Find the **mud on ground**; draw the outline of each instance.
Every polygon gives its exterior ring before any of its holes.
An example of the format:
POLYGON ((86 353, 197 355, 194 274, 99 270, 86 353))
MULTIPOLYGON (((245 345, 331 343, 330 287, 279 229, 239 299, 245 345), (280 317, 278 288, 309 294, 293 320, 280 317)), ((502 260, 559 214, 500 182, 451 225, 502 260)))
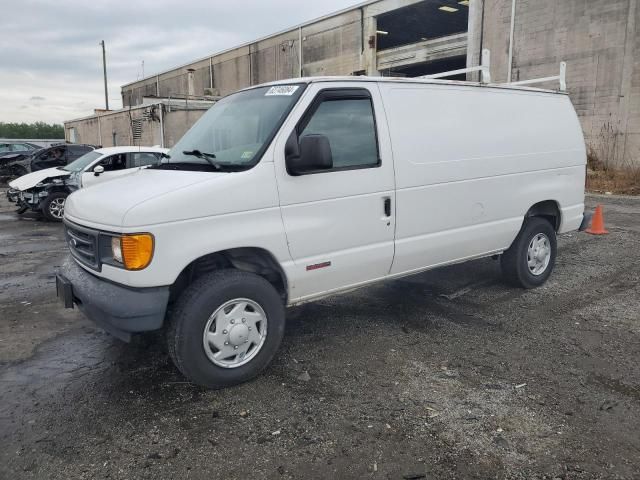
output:
POLYGON ((55 300, 53 271, 65 255, 61 227, 32 218, 17 219, 3 199, 0 208, 0 478, 225 479, 266 478, 372 478, 639 479, 640 473, 640 200, 591 196, 588 203, 603 202, 610 235, 599 238, 576 232, 560 237, 557 269, 547 285, 534 291, 515 290, 502 284, 497 261, 486 259, 371 287, 291 310, 282 349, 266 373, 249 384, 221 391, 207 391, 185 382, 151 336, 125 345, 89 323, 76 311, 63 310, 55 300))

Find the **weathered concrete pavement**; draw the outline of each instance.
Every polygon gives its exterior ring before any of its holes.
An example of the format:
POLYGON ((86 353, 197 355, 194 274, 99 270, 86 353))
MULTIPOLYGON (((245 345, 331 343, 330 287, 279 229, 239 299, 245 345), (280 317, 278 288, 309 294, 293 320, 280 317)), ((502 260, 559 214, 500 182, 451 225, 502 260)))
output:
POLYGON ((548 285, 534 291, 512 290, 501 283, 497 261, 483 260, 390 282, 291 310, 283 348, 264 375, 249 384, 222 391, 206 391, 185 382, 152 338, 139 339, 129 346, 109 337, 74 311, 65 311, 56 303, 52 273, 65 254, 61 226, 34 219, 17 219, 4 202, 0 209, 0 478, 225 478, 523 478, 639 478, 640 472, 640 199, 589 198, 590 206, 602 201, 610 234, 599 238, 577 232, 560 238, 558 266, 548 285))

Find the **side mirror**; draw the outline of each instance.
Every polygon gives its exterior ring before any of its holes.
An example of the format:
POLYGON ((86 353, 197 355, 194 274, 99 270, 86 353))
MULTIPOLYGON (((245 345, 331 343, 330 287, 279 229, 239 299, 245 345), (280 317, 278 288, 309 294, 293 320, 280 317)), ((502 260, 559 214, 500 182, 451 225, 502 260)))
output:
POLYGON ((333 165, 332 154, 329 140, 326 136, 318 134, 305 135, 300 140, 299 145, 294 131, 289 138, 285 147, 285 154, 287 170, 293 175, 298 175, 309 172, 332 169, 333 165))
POLYGON ((104 168, 102 165, 98 165, 93 169, 94 175, 94 176, 98 176, 103 173, 104 173, 104 168))

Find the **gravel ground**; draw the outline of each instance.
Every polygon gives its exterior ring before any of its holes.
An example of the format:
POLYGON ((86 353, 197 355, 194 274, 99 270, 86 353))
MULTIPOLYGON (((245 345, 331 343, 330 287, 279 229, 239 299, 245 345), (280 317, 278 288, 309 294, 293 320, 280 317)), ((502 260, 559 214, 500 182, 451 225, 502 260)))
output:
POLYGON ((3 199, 0 204, 0 478, 114 478, 183 478, 187 479, 306 478, 441 479, 447 478, 572 479, 639 479, 640 475, 640 198, 589 197, 588 204, 603 203, 610 235, 599 238, 576 232, 560 237, 558 267, 547 285, 532 292, 508 288, 501 281, 497 262, 487 259, 389 282, 290 310, 283 348, 267 372, 251 383, 221 391, 206 391, 184 381, 151 335, 125 345, 99 330, 76 311, 65 311, 55 302, 53 270, 65 256, 61 227, 32 218, 17 219, 3 199))

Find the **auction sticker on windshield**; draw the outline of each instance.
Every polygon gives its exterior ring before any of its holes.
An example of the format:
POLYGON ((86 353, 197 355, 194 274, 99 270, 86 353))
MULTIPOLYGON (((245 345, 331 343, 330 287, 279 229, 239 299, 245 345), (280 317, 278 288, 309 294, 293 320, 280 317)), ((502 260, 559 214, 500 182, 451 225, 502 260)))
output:
POLYGON ((269 89, 265 94, 265 96, 274 96, 279 95, 290 96, 294 94, 299 87, 298 85, 282 85, 280 86, 274 86, 269 89))

